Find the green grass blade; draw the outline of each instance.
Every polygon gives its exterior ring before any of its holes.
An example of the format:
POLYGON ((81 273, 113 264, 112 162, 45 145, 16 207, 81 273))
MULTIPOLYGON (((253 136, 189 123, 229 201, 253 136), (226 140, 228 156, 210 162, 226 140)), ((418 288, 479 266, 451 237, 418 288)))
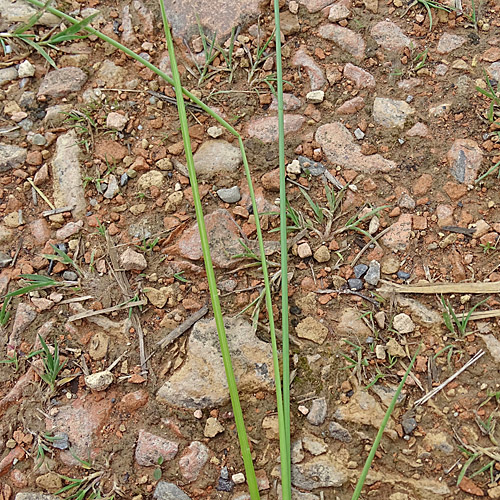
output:
POLYGON ((384 417, 364 466, 354 492, 350 500, 358 500, 360 496, 374 457, 382 438, 385 429, 398 400, 400 394, 408 376, 415 362, 417 356, 420 350, 420 345, 412 359, 393 397, 384 417))
POLYGON ((51 57, 45 50, 44 48, 27 36, 21 35, 18 37, 24 42, 29 45, 33 48, 52 66, 57 70, 57 66, 54 61, 51 57))
POLYGON ((252 500, 260 498, 249 445, 238 394, 236 382, 230 356, 221 308, 218 296, 216 280, 210 253, 208 238, 204 221, 202 206, 198 188, 193 157, 191 150, 191 143, 189 135, 188 124, 179 73, 176 62, 173 42, 166 16, 164 1, 160 0, 163 21, 177 101, 178 111, 183 139, 187 164, 199 230, 201 243, 211 298, 227 380, 236 425, 250 493, 252 500))
POLYGON ((83 29, 92 22, 93 19, 99 15, 99 12, 97 12, 85 18, 77 23, 70 26, 64 30, 58 33, 53 36, 45 43, 50 44, 56 44, 60 43, 64 41, 69 41, 74 39, 76 34, 83 29))
MULTIPOLYGON (((282 316, 283 394, 284 429, 285 437, 284 447, 289 452, 290 448, 290 372, 289 349, 289 315, 288 292, 288 265, 287 226, 286 183, 284 125, 283 88, 283 73, 282 62, 279 0, 274 0, 274 7, 276 58, 276 88, 278 104, 278 127, 279 131, 278 148, 280 179, 280 237, 281 259, 281 287, 282 303, 281 312, 282 316)), ((286 455, 281 456, 282 470, 282 487, 284 500, 291 498, 291 469, 290 452, 286 455)))

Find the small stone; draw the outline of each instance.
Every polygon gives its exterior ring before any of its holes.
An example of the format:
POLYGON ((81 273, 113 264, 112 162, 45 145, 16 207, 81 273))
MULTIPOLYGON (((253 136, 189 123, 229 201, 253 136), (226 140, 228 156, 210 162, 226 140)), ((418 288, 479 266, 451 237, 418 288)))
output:
POLYGON ((106 370, 99 372, 89 375, 85 376, 85 382, 88 387, 93 390, 97 391, 101 391, 106 390, 113 381, 114 377, 112 373, 106 370))
MULTIPOLYGON (((278 121, 277 117, 271 116, 272 117, 254 118, 250 120, 246 127, 246 133, 251 137, 266 143, 278 142, 279 132, 278 121)), ((285 135, 299 131, 306 120, 303 116, 295 114, 284 114, 284 131, 285 135)), ((198 154, 200 149, 195 153, 198 154)))
POLYGON ((348 279, 348 283, 349 289, 355 291, 359 291, 363 289, 363 281, 360 279, 354 278, 350 278, 352 279, 348 279))
POLYGON ((483 154, 478 144, 473 139, 456 139, 446 157, 447 160, 450 166, 451 172, 457 181, 461 183, 469 184, 475 180, 480 169, 483 157, 483 154))
POLYGON ((240 472, 240 473, 233 474, 231 478, 234 483, 237 484, 242 484, 245 482, 245 478, 244 474, 240 472))
POLYGON ((262 421, 262 427, 265 431, 266 437, 269 439, 279 439, 279 423, 277 415, 267 415, 262 421))
POLYGON ((13 145, 0 143, 0 172, 4 172, 8 170, 13 169, 19 166, 25 162, 27 157, 27 150, 23 148, 13 145))
POLYGON ((379 312, 374 315, 376 322, 379 327, 379 328, 384 329, 385 325, 386 318, 385 313, 384 311, 379 311, 379 312))
POLYGON ((329 261, 331 256, 327 246, 323 245, 322 244, 314 253, 314 258, 317 262, 322 263, 328 262, 329 261))
POLYGON ((63 279, 66 281, 77 281, 78 279, 78 275, 76 272, 70 271, 64 271, 62 275, 63 279))
POLYGON ((48 73, 42 81, 38 91, 38 96, 46 95, 52 97, 63 97, 72 92, 78 92, 87 80, 87 76, 80 68, 74 67, 66 67, 60 69, 54 70, 48 73))
POLYGON ((368 266, 364 264, 359 264, 355 266, 354 266, 353 270, 354 272, 355 278, 359 279, 363 277, 366 273, 368 270, 368 266))
POLYGON ((319 398, 312 401, 312 404, 309 412, 306 418, 307 418, 308 422, 316 426, 322 425, 326 418, 327 410, 327 403, 325 398, 319 398))
POLYGON ((386 359, 386 354, 385 347, 379 344, 377 344, 375 348, 375 352, 377 359, 384 360, 386 359))
MULTIPOLYGON (((159 481, 155 489, 153 496, 153 500, 191 500, 191 498, 187 495, 177 486, 173 483, 169 483, 165 481, 159 481)), ((142 495, 138 500, 142 500, 142 495)))
POLYGON ((183 452, 179 460, 179 469, 185 481, 189 483, 195 481, 203 468, 208 461, 209 457, 209 449, 202 443, 198 441, 193 441, 183 452))
POLYGON ((354 114, 364 108, 365 104, 363 97, 358 96, 344 102, 340 107, 336 109, 337 114, 354 114))
POLYGON ((376 216, 374 216, 370 221, 368 231, 370 235, 374 235, 378 230, 380 226, 380 219, 376 216))
POLYGON ((328 430, 330 437, 345 443, 348 443, 352 441, 352 437, 348 430, 338 423, 332 421, 329 426, 328 430))
POLYGON ((354 132, 354 137, 355 135, 356 139, 360 140, 364 139, 365 135, 365 134, 361 129, 357 128, 356 128, 354 132))
POLYGON ((135 459, 138 464, 142 466, 157 466, 160 457, 165 461, 172 460, 176 455, 178 451, 178 443, 174 442, 140 429, 138 439, 135 451, 135 459))
POLYGON ((333 41, 334 43, 353 57, 357 61, 362 61, 365 56, 366 43, 361 35, 347 28, 334 24, 324 25, 319 28, 319 35, 323 38, 333 41))
POLYGON ((440 38, 436 49, 439 54, 447 54, 455 50, 463 45, 467 41, 466 38, 458 35, 452 34, 445 32, 440 38))
POLYGON ((308 258, 312 256, 312 251, 310 246, 306 241, 305 243, 301 243, 297 248, 297 253, 299 257, 303 259, 308 258))
POLYGON ((411 275, 412 274, 405 272, 407 271, 398 271, 396 274, 399 279, 405 281, 410 279, 411 275))
POLYGON ((327 452, 328 448, 326 444, 323 440, 311 435, 305 435, 302 439, 303 446, 306 451, 315 456, 317 456, 327 452))
POLYGON ((412 333, 415 329, 415 325, 412 320, 408 315, 404 313, 400 313, 394 317, 393 322, 393 328, 401 334, 405 334, 412 333))
POLYGON ((371 36, 383 49, 389 52, 401 53, 406 47, 410 47, 412 43, 411 41, 394 22, 387 21, 381 21, 373 26, 371 30, 371 36))
POLYGON ((429 131, 428 127, 424 124, 420 122, 418 122, 405 133, 409 137, 422 137, 424 138, 429 136, 429 131))
POLYGON ((0 86, 4 85, 4 84, 9 82, 18 78, 18 72, 14 66, 13 66, 1 69, 0 70, 0 86))
POLYGON ((300 322, 296 327, 296 332, 298 337, 307 339, 312 341, 318 344, 322 344, 327 337, 329 333, 328 328, 315 319, 309 316, 300 322))
POLYGON ((216 139, 222 135, 223 134, 223 130, 219 127, 215 126, 208 127, 207 134, 214 139, 216 139))
POLYGON ((108 179, 107 177, 108 184, 107 188, 103 195, 106 199, 112 199, 118 194, 120 187, 119 189, 118 181, 115 175, 109 175, 108 179))
POLYGON ((323 71, 319 65, 315 61, 312 57, 307 54, 305 50, 301 47, 295 53, 293 57, 291 62, 293 66, 298 66, 304 68, 310 80, 310 86, 311 90, 319 90, 325 85, 326 81, 323 71))
POLYGON ((140 192, 145 192, 152 187, 156 187, 161 189, 165 181, 165 177, 162 173, 158 171, 153 170, 144 174, 138 179, 137 183, 137 187, 140 192))
POLYGON ((392 338, 387 342, 386 349, 387 353, 391 356, 404 358, 406 355, 406 353, 402 346, 394 339, 392 338))
POLYGON ((346 19, 350 16, 350 10, 343 4, 334 4, 330 9, 328 19, 331 22, 337 22, 346 19))
POLYGON ((403 214, 399 217, 398 221, 390 226, 390 230, 382 237, 383 244, 393 250, 405 250, 408 246, 411 235, 412 225, 412 218, 411 214, 403 214))
POLYGON ((404 431, 406 435, 410 435, 416 428, 417 426, 417 422, 415 418, 413 417, 407 417, 403 418, 402 423, 403 431, 404 431))
POLYGON ((48 473, 40 476, 36 479, 36 485, 40 488, 49 492, 54 493, 60 489, 61 489, 63 485, 61 477, 57 473, 53 472, 48 473))
POLYGON ((120 131, 124 129, 128 122, 128 118, 124 115, 120 113, 116 112, 110 112, 106 119, 106 124, 107 128, 114 129, 120 131))
POLYGON ((391 128, 396 127, 403 127, 409 115, 415 114, 415 110, 404 101, 396 100, 385 98, 376 97, 373 106, 373 118, 376 123, 382 126, 391 128))
POLYGON ((324 91, 320 90, 316 90, 309 92, 306 96, 306 101, 309 103, 313 104, 317 104, 323 102, 324 98, 324 91))
POLYGON ((286 166, 286 170, 288 174, 299 175, 301 174, 301 165, 298 159, 296 159, 286 166))
POLYGON ((217 190, 217 194, 221 200, 227 203, 236 203, 241 200, 241 196, 240 191, 238 186, 235 186, 231 188, 224 188, 217 190))
POLYGON ((366 71, 348 62, 344 67, 343 76, 349 80, 353 81, 357 89, 363 89, 374 90, 376 86, 376 81, 373 75, 366 71))
POLYGON ((212 438, 221 433, 225 430, 221 423, 215 418, 213 417, 209 417, 206 422, 204 430, 204 436, 210 438, 212 438))
POLYGON ((380 275, 381 267, 379 262, 375 260, 371 260, 369 267, 364 279, 368 283, 374 286, 376 286, 378 283, 380 279, 380 275))
POLYGON ((120 257, 122 268, 125 270, 134 270, 141 271, 147 268, 147 264, 146 260, 144 255, 135 251, 130 248, 128 248, 120 257))
POLYGON ((24 60, 19 66, 18 71, 18 78, 23 79, 21 78, 31 77, 35 75, 35 68, 28 60, 24 60))

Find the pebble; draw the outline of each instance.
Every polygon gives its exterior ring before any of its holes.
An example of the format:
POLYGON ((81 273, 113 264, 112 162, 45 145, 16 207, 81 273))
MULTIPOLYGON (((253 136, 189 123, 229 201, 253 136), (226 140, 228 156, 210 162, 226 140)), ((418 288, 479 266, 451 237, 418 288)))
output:
POLYGON ((389 52, 401 53, 406 47, 410 47, 412 43, 411 41, 396 24, 390 21, 381 21, 373 26, 370 33, 373 39, 385 50, 389 52))
POLYGON ((327 412, 327 403, 325 397, 321 398, 313 399, 310 410, 306 417, 309 423, 313 425, 318 426, 323 424, 326 418, 327 412))
POLYGON ((76 272, 70 271, 64 271, 62 275, 63 279, 66 281, 76 281, 78 280, 78 276, 76 272))
POLYGON ((117 176, 110 174, 107 179, 108 183, 107 187, 103 195, 106 199, 113 199, 119 192, 120 186, 119 188, 118 181, 116 177, 117 176))
POLYGON ((135 452, 135 459, 137 463, 142 466, 158 466, 158 460, 161 456, 165 462, 171 460, 176 456, 179 447, 178 443, 153 434, 142 429, 140 429, 135 452))
MULTIPOLYGON (((273 116, 272 117, 252 118, 247 125, 246 132, 249 136, 259 140, 265 143, 277 142, 279 137, 278 124, 278 118, 273 116)), ((304 117, 300 115, 290 114, 284 114, 284 131, 285 135, 299 131, 302 127, 305 121, 304 117)), ((196 154, 200 151, 199 149, 196 154)))
POLYGON ((215 126, 212 126, 207 129, 207 134, 214 139, 216 139, 222 135, 223 134, 223 130, 219 127, 215 126))
POLYGON ((391 338, 387 343, 385 347, 387 352, 390 356, 403 358, 407 355, 404 349, 395 339, 391 338))
POLYGON ((401 279, 405 281, 408 280, 411 276, 411 274, 407 272, 403 271, 397 271, 397 276, 400 280, 401 279))
POLYGON ((113 381, 114 377, 112 373, 106 370, 99 372, 85 376, 85 384, 91 389, 97 391, 102 391, 106 390, 113 381))
POLYGON ((322 163, 314 161, 304 156, 298 156, 297 159, 298 160, 302 170, 307 174, 316 177, 321 175, 325 172, 326 168, 322 163))
POLYGON ((359 62, 363 60, 365 56, 366 43, 361 35, 347 28, 334 24, 327 25, 324 25, 319 28, 319 34, 321 37, 334 42, 338 46, 353 57, 357 61, 359 62))
POLYGON ((35 67, 28 60, 24 60, 19 66, 18 71, 18 78, 23 79, 21 78, 31 77, 35 75, 35 67))
POLYGON ((299 257, 303 259, 308 258, 312 256, 312 251, 310 246, 309 243, 305 242, 300 244, 299 244, 297 248, 297 253, 299 257))
POLYGON ((13 145, 0 143, 0 172, 4 172, 8 170, 13 169, 19 166, 25 162, 27 157, 27 150, 23 148, 13 145))
POLYGON ((181 490, 178 486, 173 483, 169 483, 165 481, 159 481, 155 489, 153 496, 153 500, 191 500, 191 498, 181 490))
POLYGON ((376 97, 373 106, 373 120, 378 124, 384 127, 392 128, 397 127, 404 127, 405 124, 408 117, 415 113, 415 110, 404 101, 386 98, 376 97))
POLYGON ((325 263, 329 261, 331 256, 330 252, 326 246, 322 244, 314 253, 314 258, 317 262, 321 263, 325 263))
POLYGON ((309 103, 313 104, 317 104, 323 102, 324 98, 324 91, 320 90, 316 90, 309 92, 306 96, 306 101, 309 103))
POLYGON ((336 422, 332 421, 329 426, 328 430, 330 437, 345 443, 348 443, 352 441, 352 437, 349 431, 343 426, 336 422))
POLYGON ((354 137, 355 135, 356 139, 360 140, 364 139, 365 135, 365 134, 360 128, 356 128, 354 132, 354 137))
POLYGON ((453 176, 458 182, 468 184, 472 183, 476 179, 483 160, 483 154, 477 142, 471 139, 456 139, 451 148, 447 154, 446 158, 450 167, 450 171, 453 176))
POLYGON ((455 50, 463 45, 468 40, 464 37, 446 32, 441 36, 436 49, 439 54, 447 54, 455 50))
POLYGON ((13 66, 1 69, 0 70, 0 86, 4 85, 4 84, 9 82, 18 78, 18 72, 14 66, 13 66))
POLYGON ((285 167, 288 174, 299 175, 301 174, 301 165, 298 159, 295 159, 285 167))
POLYGON ((395 316, 393 320, 393 328, 401 334, 405 334, 412 333, 415 329, 415 325, 411 318, 405 313, 400 313, 395 316))
POLYGON ((304 319, 297 324, 296 328, 296 332, 298 337, 307 339, 318 344, 323 344, 327 337, 329 332, 327 327, 325 326, 317 320, 309 316, 304 319))
POLYGON ((115 112, 110 112, 106 119, 106 124, 107 128, 114 129, 120 131, 124 129, 128 122, 128 118, 121 113, 115 112))
POLYGON ((41 82, 37 95, 40 96, 44 95, 56 98, 59 97, 63 97, 73 92, 77 92, 80 90, 87 80, 87 75, 80 68, 74 67, 67 67, 51 71, 50 71, 41 82))
POLYGON ((230 188, 224 188, 217 190, 217 194, 221 200, 227 203, 236 203, 241 200, 241 196, 240 191, 238 185, 230 188))
POLYGON ((353 270, 354 272, 355 278, 359 279, 361 278, 365 275, 368 270, 368 266, 365 264, 357 264, 359 265, 354 266, 353 270))
POLYGON ((204 430, 204 436, 210 438, 212 438, 221 433, 225 430, 221 423, 215 418, 213 417, 209 417, 206 422, 204 430))
POLYGON ((210 451, 209 448, 199 441, 193 441, 183 452, 179 460, 179 469, 185 481, 189 483, 194 481, 198 478, 201 471, 209 459, 209 455, 210 451))
POLYGON ((337 22, 346 19, 350 16, 350 10, 343 4, 334 4, 330 9, 328 19, 331 22, 337 22))
POLYGON ((355 291, 359 291, 363 289, 363 281, 360 279, 354 278, 350 278, 349 280, 348 278, 348 283, 349 289, 355 291))
POLYGON ((305 69, 310 81, 310 87, 312 91, 316 90, 320 90, 326 83, 326 79, 322 69, 321 68, 310 55, 308 55, 304 48, 300 47, 295 53, 291 61, 292 65, 302 67, 305 69))
POLYGON ((137 189, 141 192, 145 192, 152 187, 156 187, 161 189, 165 181, 165 178, 161 171, 152 170, 152 171, 142 174, 137 181, 137 189))
POLYGON ((234 483, 237 484, 242 484, 245 482, 245 478, 244 474, 240 472, 240 473, 233 474, 231 478, 234 483))
POLYGON ((410 434, 416 429, 417 425, 417 420, 413 417, 407 417, 403 418, 402 423, 403 430, 407 436, 408 435, 410 434))
POLYGON ((127 248, 120 258, 122 268, 125 270, 134 270, 141 271, 147 268, 147 262, 143 254, 135 251, 130 248, 127 248))
POLYGON ((383 345, 377 344, 375 348, 375 352, 377 359, 384 360, 386 359, 386 353, 385 348, 383 345))
POLYGON ((380 279, 381 267, 379 262, 373 259, 370 263, 369 267, 364 278, 366 282, 374 286, 376 286, 378 283, 380 279))
POLYGON ((129 177, 127 173, 125 171, 120 177, 120 187, 122 187, 126 186, 129 180, 129 177))
POLYGON ((234 484, 230 478, 229 480, 229 475, 228 470, 226 466, 225 466, 223 467, 222 467, 220 475, 218 480, 218 484, 216 488, 217 491, 230 492, 234 489, 234 484))
POLYGON ((350 63, 347 63, 344 67, 343 74, 344 78, 353 81, 357 89, 361 89, 374 90, 376 86, 376 81, 373 75, 361 68, 350 63))

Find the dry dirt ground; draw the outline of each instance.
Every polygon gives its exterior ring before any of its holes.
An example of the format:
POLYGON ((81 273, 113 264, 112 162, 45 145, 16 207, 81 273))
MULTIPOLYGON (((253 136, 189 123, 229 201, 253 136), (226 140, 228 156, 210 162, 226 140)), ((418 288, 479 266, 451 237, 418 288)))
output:
MULTIPOLYGON (((288 0, 281 5, 290 240, 292 475, 295 499, 349 499, 387 407, 414 353, 421 348, 372 466, 362 498, 401 500, 500 498, 499 405, 500 173, 500 5, 497 0, 444 1, 428 12, 425 2, 369 0, 288 0), (465 366, 465 370, 423 404, 416 402, 465 366)), ((0 499, 36 500, 57 498, 194 499, 248 499, 242 463, 213 322, 176 109, 170 102, 174 91, 148 69, 93 36, 45 47, 57 69, 13 31, 32 14, 24 2, 0 0, 0 231, 0 293, 3 297, 0 378, 0 499), (8 300, 4 296, 30 284, 28 274, 47 280, 8 300), (49 352, 59 355, 60 371, 51 377, 49 352), (192 320, 175 339, 161 340, 187 320, 192 320)), ((255 223, 236 139, 198 108, 189 108, 190 131, 220 293, 262 499, 279 499, 279 453, 267 316, 262 298, 262 276, 255 259, 255 223)), ((198 2, 167 2, 167 13, 172 21, 184 86, 216 110, 242 135, 256 191, 274 288, 274 314, 280 327, 277 138, 272 8, 257 2, 198 2)), ((58 3, 61 9, 79 18, 98 12, 91 24, 168 73, 169 67, 158 4, 84 0, 58 3)), ((65 28, 47 13, 28 32, 41 43, 65 28)))

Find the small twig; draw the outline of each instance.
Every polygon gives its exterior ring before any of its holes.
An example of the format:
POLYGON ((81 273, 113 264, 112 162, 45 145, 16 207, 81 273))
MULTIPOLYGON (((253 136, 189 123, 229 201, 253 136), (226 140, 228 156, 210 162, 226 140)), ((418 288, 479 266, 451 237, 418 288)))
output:
MULTIPOLYGON (((422 384, 418 378, 410 371, 409 374, 410 377, 422 391, 423 392, 425 392, 425 390, 422 384)), ((406 371, 408 367, 407 366, 401 359, 399 361, 404 370, 406 371)))
POLYGON ((94 298, 93 296, 87 295, 89 296, 75 297, 71 298, 60 301, 58 304, 66 304, 71 303, 80 302, 94 298))
POLYGON ((310 187, 301 185, 301 184, 293 180, 288 177, 286 177, 286 181, 298 187, 307 191, 311 190, 310 189, 310 187))
POLYGON ((414 403, 414 406, 418 406, 423 404, 433 397, 469 367, 481 358, 485 353, 482 349, 476 353, 476 355, 472 358, 461 368, 446 380, 423 397, 418 400, 414 403))
POLYGON ((209 306, 205 305, 190 316, 180 325, 173 330, 168 334, 161 340, 156 343, 163 348, 166 347, 179 337, 204 316, 208 313, 208 307, 209 306))
POLYGON ((61 213, 70 212, 74 209, 74 208, 73 204, 72 206, 66 206, 58 208, 53 208, 53 209, 42 212, 42 217, 47 217, 52 215, 56 215, 61 213))
POLYGON ((21 237, 18 243, 18 245, 14 256, 10 265, 10 267, 14 267, 18 257, 21 249, 23 245, 23 238, 21 237))
POLYGON ((500 282, 449 283, 421 283, 406 285, 397 284, 386 280, 380 280, 382 286, 376 291, 381 292, 407 293, 426 294, 445 294, 454 293, 467 294, 491 294, 500 293, 500 282))
POLYGON ((38 187, 36 186, 31 178, 26 179, 35 190, 38 194, 47 204, 52 210, 55 210, 55 206, 52 203, 38 187))
POLYGON ((128 352, 128 350, 127 350, 119 356, 107 369, 109 371, 111 371, 118 363, 128 352))

